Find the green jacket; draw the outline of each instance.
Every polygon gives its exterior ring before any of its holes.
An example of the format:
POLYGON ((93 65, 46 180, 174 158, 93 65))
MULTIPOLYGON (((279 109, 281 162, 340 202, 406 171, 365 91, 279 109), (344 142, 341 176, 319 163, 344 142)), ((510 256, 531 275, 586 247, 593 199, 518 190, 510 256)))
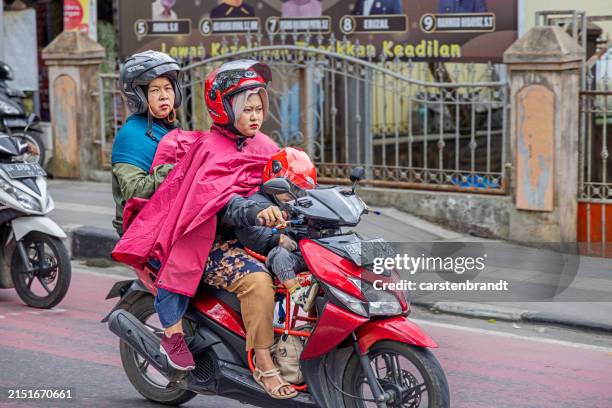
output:
POLYGON ((164 180, 170 171, 175 166, 172 164, 163 164, 154 168, 151 175, 140 168, 131 164, 123 163, 116 163, 112 165, 112 192, 116 207, 116 215, 113 224, 119 235, 123 236, 123 230, 122 226, 123 220, 123 212, 125 204, 129 199, 135 197, 148 199, 154 193, 164 180))

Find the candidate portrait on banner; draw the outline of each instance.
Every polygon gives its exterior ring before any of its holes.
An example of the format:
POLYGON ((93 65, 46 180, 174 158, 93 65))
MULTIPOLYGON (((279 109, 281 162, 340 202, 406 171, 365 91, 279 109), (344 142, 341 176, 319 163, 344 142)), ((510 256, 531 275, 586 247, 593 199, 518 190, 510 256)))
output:
POLYGON ((175 6, 176 0, 155 0, 152 4, 152 20, 177 20, 177 14, 171 9, 175 6))
POLYGON ((284 0, 282 6, 281 11, 282 17, 290 18, 297 17, 322 17, 322 7, 321 0, 284 0))
POLYGON ((365 16, 374 15, 383 15, 404 14, 401 0, 357 0, 352 14, 365 16))
POLYGON ((451 13, 484 13, 488 11, 487 4, 486 0, 439 0, 438 13, 444 14, 451 13))
POLYGON ((240 18, 255 17, 255 12, 253 7, 243 0, 223 0, 219 5, 213 8, 209 16, 214 19, 223 18, 240 18))

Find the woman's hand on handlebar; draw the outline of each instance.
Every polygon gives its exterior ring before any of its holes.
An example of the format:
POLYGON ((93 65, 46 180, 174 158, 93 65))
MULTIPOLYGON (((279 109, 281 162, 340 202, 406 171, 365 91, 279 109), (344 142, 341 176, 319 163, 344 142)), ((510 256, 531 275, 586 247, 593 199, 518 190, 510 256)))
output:
POLYGON ((270 206, 257 214, 258 225, 269 227, 284 227, 286 223, 282 213, 280 209, 276 206, 270 206))

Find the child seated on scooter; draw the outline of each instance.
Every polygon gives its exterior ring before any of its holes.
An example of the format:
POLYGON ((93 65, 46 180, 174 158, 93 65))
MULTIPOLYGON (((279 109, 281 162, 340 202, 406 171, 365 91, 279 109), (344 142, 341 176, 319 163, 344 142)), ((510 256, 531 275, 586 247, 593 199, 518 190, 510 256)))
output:
MULTIPOLYGON (((280 224, 279 228, 273 228, 254 226, 239 228, 234 228, 234 232, 243 246, 259 254, 267 256, 266 265, 275 276, 279 279, 290 295, 293 303, 304 307, 309 288, 302 285, 296 274, 309 270, 306 263, 298 250, 298 246, 295 240, 287 234, 279 232, 285 226, 280 224)), ((316 168, 306 153, 300 150, 290 147, 281 150, 270 159, 264 169, 263 182, 276 178, 285 178, 294 189, 299 190, 313 189, 316 185, 316 168)), ((257 212, 279 203, 291 201, 295 198, 289 193, 278 194, 274 197, 268 197, 261 188, 259 191, 248 198, 249 212, 257 212)), ((234 208, 229 208, 228 211, 244 211, 244 209, 234 208)), ((280 212, 277 207, 273 209, 280 212)), ((276 215, 277 219, 282 218, 276 215)))

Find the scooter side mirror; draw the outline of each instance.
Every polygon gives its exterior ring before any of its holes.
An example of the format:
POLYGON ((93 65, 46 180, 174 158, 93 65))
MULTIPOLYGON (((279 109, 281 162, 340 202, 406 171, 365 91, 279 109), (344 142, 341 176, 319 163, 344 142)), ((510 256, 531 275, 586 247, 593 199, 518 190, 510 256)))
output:
POLYGON ((353 169, 350 175, 350 179, 353 184, 352 183, 352 188, 351 193, 355 195, 355 189, 358 182, 365 177, 365 171, 363 167, 359 166, 353 169))
POLYGON ((273 196, 277 194, 291 193, 291 188, 288 181, 283 178, 275 178, 270 180, 263 184, 263 189, 266 194, 270 196, 273 196))
POLYGON ((365 177, 365 171, 363 167, 360 166, 353 169, 350 175, 350 178, 351 182, 355 183, 359 181, 365 177))
POLYGON ((33 124, 39 121, 39 119, 37 115, 33 113, 31 113, 28 118, 24 129, 24 133, 26 133, 33 124))
POLYGON ((289 194, 293 200, 297 200, 296 192, 292 190, 290 183, 284 178, 276 178, 270 180, 263 184, 263 189, 264 193, 270 197, 274 197, 274 200, 281 209, 285 208, 288 204, 283 200, 279 200, 278 195, 283 194, 289 194))

